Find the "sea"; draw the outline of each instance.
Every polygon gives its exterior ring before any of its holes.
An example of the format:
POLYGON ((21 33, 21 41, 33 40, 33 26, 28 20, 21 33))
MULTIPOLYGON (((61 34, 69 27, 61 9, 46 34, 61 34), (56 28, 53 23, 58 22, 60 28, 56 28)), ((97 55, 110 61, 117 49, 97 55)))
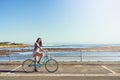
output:
MULTIPOLYGON (((56 59, 58 61, 80 61, 84 62, 93 61, 120 61, 120 52, 93 52, 95 51, 91 52, 87 52, 83 51, 85 52, 75 51, 63 51, 61 52, 47 52, 47 55, 52 56, 52 58, 56 59)), ((120 46, 120 44, 68 44, 60 45, 56 44, 58 45, 47 45, 42 47, 45 48, 90 48, 101 47, 116 46, 120 46)), ((1 55, 0 58, 0 62, 9 61, 23 61, 27 59, 33 59, 33 52, 18 52, 8 55, 1 55)), ((30 47, 20 48, 0 48, 0 50, 14 50, 29 49, 33 49, 33 46, 28 46, 30 47)))

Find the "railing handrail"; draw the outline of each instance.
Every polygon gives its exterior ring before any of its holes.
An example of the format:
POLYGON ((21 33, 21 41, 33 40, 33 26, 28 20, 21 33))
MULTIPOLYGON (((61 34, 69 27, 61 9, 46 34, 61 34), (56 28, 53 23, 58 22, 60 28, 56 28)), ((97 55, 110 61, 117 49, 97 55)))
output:
MULTIPOLYGON (((83 54, 85 51, 80 51, 80 55, 78 56, 77 55, 67 55, 67 56, 62 56, 61 54, 60 56, 54 56, 54 57, 79 57, 81 62, 83 61, 83 58, 85 58, 85 57, 120 57, 120 56, 110 56, 109 54, 108 56, 96 56, 96 55, 94 56, 94 55, 87 56, 82 54, 83 54)), ((5 56, 9 58, 9 61, 13 61, 11 60, 12 57, 23 57, 23 56, 11 56, 11 55, 2 55, 2 56, 0 56, 0 57, 5 56)), ((78 51, 72 51, 72 52, 78 52, 78 51)), ((28 57, 28 55, 26 57, 28 57)), ((31 57, 30 55, 29 57, 31 57)), ((106 51, 105 51, 106 52, 106 51)), ((24 56, 25 57, 25 56, 24 56)))

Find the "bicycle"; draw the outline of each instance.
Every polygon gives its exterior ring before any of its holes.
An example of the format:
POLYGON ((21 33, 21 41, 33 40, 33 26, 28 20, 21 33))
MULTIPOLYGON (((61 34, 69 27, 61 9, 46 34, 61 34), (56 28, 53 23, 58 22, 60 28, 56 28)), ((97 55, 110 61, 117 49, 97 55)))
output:
POLYGON ((58 62, 50 56, 48 56, 47 51, 43 53, 45 53, 44 59, 43 57, 42 62, 42 64, 39 63, 35 64, 33 59, 28 59, 23 62, 22 67, 25 72, 30 73, 28 72, 33 72, 34 70, 35 65, 38 69, 39 68, 43 66, 45 66, 45 68, 48 72, 53 73, 57 71, 58 69, 58 62))

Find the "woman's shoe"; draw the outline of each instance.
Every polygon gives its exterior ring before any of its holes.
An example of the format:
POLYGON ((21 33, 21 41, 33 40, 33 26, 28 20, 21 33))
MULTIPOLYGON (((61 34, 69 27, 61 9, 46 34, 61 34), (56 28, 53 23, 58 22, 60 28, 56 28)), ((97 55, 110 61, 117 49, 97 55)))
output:
POLYGON ((36 69, 34 69, 35 72, 40 72, 36 69))
POLYGON ((38 64, 44 64, 42 62, 38 61, 38 64))

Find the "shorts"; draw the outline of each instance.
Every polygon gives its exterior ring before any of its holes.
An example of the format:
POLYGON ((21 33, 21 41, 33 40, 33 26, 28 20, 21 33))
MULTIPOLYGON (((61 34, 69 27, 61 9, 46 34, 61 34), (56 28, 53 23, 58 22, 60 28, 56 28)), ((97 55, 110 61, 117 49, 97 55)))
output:
POLYGON ((38 52, 34 51, 33 54, 34 57, 39 56, 44 52, 38 52))

